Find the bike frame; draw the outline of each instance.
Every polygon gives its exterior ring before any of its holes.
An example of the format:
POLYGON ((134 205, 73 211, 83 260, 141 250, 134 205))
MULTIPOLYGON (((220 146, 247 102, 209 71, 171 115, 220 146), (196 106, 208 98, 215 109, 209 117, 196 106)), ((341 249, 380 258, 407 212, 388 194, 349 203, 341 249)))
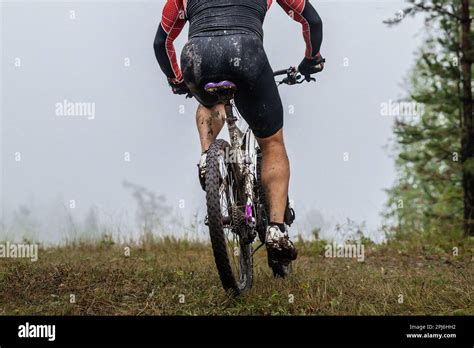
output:
MULTIPOLYGON (((230 142, 230 150, 236 161, 231 161, 234 165, 239 187, 243 187, 243 192, 239 192, 239 197, 236 199, 241 203, 245 202, 245 222, 251 232, 250 239, 251 243, 256 236, 256 223, 257 211, 255 205, 255 195, 254 188, 256 183, 257 159, 258 144, 249 126, 244 132, 237 125, 238 118, 234 115, 233 98, 233 93, 227 93, 221 96, 221 101, 224 105, 226 117, 225 120, 228 127, 230 142)), ((286 75, 285 79, 278 81, 278 85, 285 84, 289 85, 300 84, 304 82, 316 81, 315 79, 308 76, 302 77, 294 66, 287 69, 274 72, 274 76, 286 75)))
MULTIPOLYGON (((225 289, 232 289, 236 295, 252 286, 253 255, 265 242, 267 208, 261 181, 261 155, 256 139, 249 126, 245 121, 246 128, 239 127, 238 121, 244 118, 234 116, 233 98, 237 86, 229 81, 222 81, 218 83, 211 82, 207 84, 205 88, 207 92, 218 96, 220 104, 224 104, 225 114, 225 121, 228 127, 230 142, 218 138, 210 147, 208 151, 209 167, 206 173, 206 197, 209 220, 209 228, 212 246, 220 279, 225 289), (252 252, 252 243, 258 234, 262 243, 252 252), (232 245, 234 250, 228 250, 232 245), (236 263, 235 256, 239 256, 236 263), (237 240, 238 246, 234 245, 237 240)), ((279 84, 297 84, 303 81, 295 68, 291 68, 283 71, 276 72, 274 76, 287 75, 279 84)), ((287 203, 288 218, 285 210, 285 222, 290 226, 294 218, 294 213, 287 203)), ((281 269, 268 262, 275 275, 281 274, 281 269)), ((313 78, 305 77, 306 82, 313 78)))
MULTIPOLYGON (((251 240, 255 239, 256 233, 254 230, 256 225, 255 196, 254 190, 256 179, 256 159, 258 144, 249 126, 244 132, 238 127, 237 122, 239 119, 234 114, 232 102, 233 98, 228 98, 225 102, 224 106, 226 115, 226 122, 228 127, 230 142, 230 150, 235 161, 231 161, 227 158, 227 163, 232 163, 236 169, 236 173, 238 177, 239 187, 243 187, 241 199, 241 203, 245 202, 245 220, 247 225, 254 233, 251 234, 251 240)), ((241 117, 240 120, 245 121, 241 117)))

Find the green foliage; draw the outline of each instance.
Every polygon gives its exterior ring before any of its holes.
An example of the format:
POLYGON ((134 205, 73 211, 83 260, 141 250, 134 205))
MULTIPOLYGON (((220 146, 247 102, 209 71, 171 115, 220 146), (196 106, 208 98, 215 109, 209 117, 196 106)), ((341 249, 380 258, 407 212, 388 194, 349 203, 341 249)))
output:
POLYGON ((99 244, 102 248, 106 248, 106 249, 111 247, 116 244, 115 243, 113 239, 112 235, 104 233, 102 236, 100 241, 99 244))
POLYGON ((325 248, 328 243, 329 242, 323 239, 320 239, 320 228, 314 228, 312 231, 313 238, 308 241, 304 240, 302 236, 299 234, 296 244, 297 248, 302 252, 304 252, 314 256, 324 256, 325 248))
POLYGON ((457 10, 460 6, 460 1, 409 1, 414 5, 404 13, 424 12, 427 16, 427 22, 432 29, 428 34, 428 39, 418 53, 416 64, 410 73, 409 94, 408 100, 423 104, 424 113, 408 118, 398 117, 394 123, 395 143, 394 149, 398 154, 396 158, 397 179, 393 187, 387 191, 389 195, 385 217, 390 225, 396 225, 388 231, 389 237, 406 238, 412 233, 444 234, 448 231, 460 231, 463 226, 463 196, 462 177, 463 171, 472 170, 473 162, 469 160, 462 164, 461 157, 462 117, 462 105, 460 59, 460 21, 453 16, 440 13, 440 9, 457 10))

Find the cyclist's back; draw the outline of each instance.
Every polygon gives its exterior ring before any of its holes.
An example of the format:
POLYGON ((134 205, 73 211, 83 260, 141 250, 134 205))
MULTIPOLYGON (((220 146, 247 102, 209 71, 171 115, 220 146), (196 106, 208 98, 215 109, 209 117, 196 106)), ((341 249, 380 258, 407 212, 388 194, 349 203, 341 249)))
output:
POLYGON ((268 6, 267 0, 210 0, 206 1, 198 0, 188 0, 186 7, 186 15, 190 23, 189 32, 189 38, 206 36, 213 36, 239 34, 255 34, 263 39, 263 31, 262 26, 268 6))

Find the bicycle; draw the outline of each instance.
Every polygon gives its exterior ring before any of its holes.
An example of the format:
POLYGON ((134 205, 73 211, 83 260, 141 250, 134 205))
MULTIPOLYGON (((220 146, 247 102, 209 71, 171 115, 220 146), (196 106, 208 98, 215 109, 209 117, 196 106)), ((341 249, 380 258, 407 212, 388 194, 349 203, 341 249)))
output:
MULTIPOLYGON (((229 132, 230 144, 222 139, 217 139, 209 148, 207 153, 205 183, 207 210, 206 224, 209 228, 211 243, 218 272, 223 287, 237 295, 251 287, 253 280, 253 255, 265 242, 265 236, 268 223, 267 213, 268 207, 261 181, 261 170, 262 156, 256 140, 248 125, 244 128, 237 125, 239 118, 234 115, 233 97, 237 87, 232 81, 222 81, 217 83, 207 83, 204 88, 207 92, 218 96, 219 100, 225 107, 226 121, 229 132), (254 251, 252 245, 258 234, 261 243, 254 251)), ((293 66, 287 69, 274 72, 274 76, 287 75, 278 84, 292 85, 316 80, 314 78, 301 76, 293 66)), ((285 213, 285 223, 291 226, 295 217, 294 210, 290 207, 288 198, 285 213)), ((283 271, 280 266, 269 263, 275 276, 282 275, 283 271)))

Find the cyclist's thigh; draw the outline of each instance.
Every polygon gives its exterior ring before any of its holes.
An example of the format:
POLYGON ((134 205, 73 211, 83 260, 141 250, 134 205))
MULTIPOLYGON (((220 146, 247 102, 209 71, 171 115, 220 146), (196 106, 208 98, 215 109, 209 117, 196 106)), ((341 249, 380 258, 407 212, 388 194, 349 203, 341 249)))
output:
POLYGON ((235 98, 236 106, 253 131, 254 135, 260 138, 266 138, 272 136, 283 127, 283 108, 277 86, 274 79, 273 72, 265 56, 265 65, 259 77, 254 81, 247 85, 239 86, 235 98))

